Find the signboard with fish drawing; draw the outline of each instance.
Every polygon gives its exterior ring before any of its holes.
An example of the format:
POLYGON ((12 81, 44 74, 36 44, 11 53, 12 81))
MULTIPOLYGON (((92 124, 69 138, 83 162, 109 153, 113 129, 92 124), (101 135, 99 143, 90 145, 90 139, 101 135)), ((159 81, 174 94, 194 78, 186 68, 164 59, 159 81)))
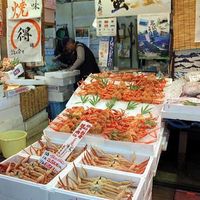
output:
POLYGON ((158 13, 170 13, 171 11, 171 0, 95 0, 95 4, 96 16, 98 18, 110 17, 125 16, 135 16, 139 14, 158 13))
POLYGON ((167 59, 169 58, 169 54, 170 34, 170 18, 169 14, 166 14, 162 13, 164 14, 143 15, 139 15, 137 20, 138 26, 138 48, 139 58, 142 59, 148 58, 157 59, 161 58, 163 59, 167 59))
POLYGON ((41 51, 41 20, 39 19, 27 19, 23 20, 11 21, 9 19, 7 22, 7 46, 8 56, 11 58, 17 58, 22 62, 41 62, 42 58, 41 51))
POLYGON ((28 19, 35 18, 39 18, 41 17, 42 9, 42 0, 8 0, 8 19, 11 20, 28 19))

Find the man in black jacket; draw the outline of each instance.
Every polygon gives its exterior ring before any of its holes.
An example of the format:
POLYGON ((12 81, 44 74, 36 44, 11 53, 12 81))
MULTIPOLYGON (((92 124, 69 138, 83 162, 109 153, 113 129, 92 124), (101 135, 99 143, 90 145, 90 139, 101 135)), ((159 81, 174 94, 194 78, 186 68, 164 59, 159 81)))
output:
POLYGON ((92 52, 85 44, 77 42, 76 43, 73 39, 69 38, 65 43, 64 48, 64 50, 67 54, 76 55, 76 59, 73 63, 69 68, 69 70, 73 70, 77 69, 80 70, 80 77, 81 79, 85 79, 90 73, 99 73, 100 71, 95 59, 95 58, 92 52))

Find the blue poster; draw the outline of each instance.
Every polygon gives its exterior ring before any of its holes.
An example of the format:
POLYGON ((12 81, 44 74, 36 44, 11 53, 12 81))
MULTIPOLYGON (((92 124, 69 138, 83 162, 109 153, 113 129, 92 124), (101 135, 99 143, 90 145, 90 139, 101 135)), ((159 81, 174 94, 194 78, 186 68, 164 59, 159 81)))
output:
POLYGON ((170 34, 170 19, 169 14, 161 14, 157 15, 156 14, 152 15, 142 15, 138 16, 138 50, 139 58, 142 59, 149 59, 147 58, 154 59, 168 59, 169 57, 170 34))

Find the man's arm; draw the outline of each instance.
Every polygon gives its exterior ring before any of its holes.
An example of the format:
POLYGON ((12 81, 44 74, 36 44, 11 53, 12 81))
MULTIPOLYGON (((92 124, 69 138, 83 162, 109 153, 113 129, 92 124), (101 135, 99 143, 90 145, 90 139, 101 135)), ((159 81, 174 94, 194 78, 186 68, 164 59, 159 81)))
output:
POLYGON ((68 69, 73 70, 74 70, 78 68, 85 60, 85 51, 83 46, 79 46, 76 48, 77 54, 77 58, 73 65, 68 69))

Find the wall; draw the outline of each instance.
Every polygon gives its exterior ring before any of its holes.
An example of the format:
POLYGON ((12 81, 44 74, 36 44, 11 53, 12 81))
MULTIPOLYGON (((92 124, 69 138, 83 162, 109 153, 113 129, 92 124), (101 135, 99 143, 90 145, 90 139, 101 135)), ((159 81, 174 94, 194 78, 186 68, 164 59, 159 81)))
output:
MULTIPOLYGON (((95 30, 92 26, 92 24, 95 18, 95 16, 94 1, 83 1, 81 2, 76 2, 60 4, 57 4, 56 17, 56 24, 61 26, 67 24, 70 36, 73 37, 74 35, 74 31, 73 31, 75 27, 88 27, 90 28, 91 36, 90 34, 91 42, 90 40, 91 45, 91 49, 96 49, 98 45, 99 39, 96 35, 96 31, 95 30)), ((117 49, 120 45, 118 43, 115 48, 115 55, 114 64, 115 66, 124 67, 130 67, 130 62, 128 58, 124 59, 118 58, 117 49)), ((122 23, 126 24, 127 28, 132 20, 133 21, 136 19, 133 17, 126 18, 122 17, 124 18, 119 18, 118 20, 120 24, 122 23)), ((133 54, 133 66, 136 67, 138 66, 137 59, 137 55, 136 48, 134 45, 133 54)), ((129 46, 129 38, 124 39, 124 46, 129 46)), ((127 29, 126 32, 128 33, 127 29)))

